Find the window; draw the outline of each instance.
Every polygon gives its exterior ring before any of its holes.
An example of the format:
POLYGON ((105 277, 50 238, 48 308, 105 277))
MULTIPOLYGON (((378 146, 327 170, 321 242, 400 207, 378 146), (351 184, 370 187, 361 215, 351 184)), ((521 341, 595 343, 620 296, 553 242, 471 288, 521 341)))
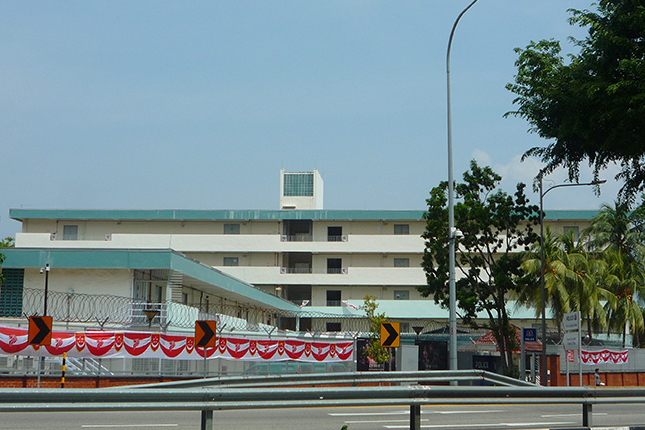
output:
POLYGON ((162 303, 163 301, 163 286, 161 285, 155 285, 155 294, 154 301, 157 303, 162 303))
POLYGON ((188 294, 183 292, 181 293, 182 297, 182 303, 185 305, 189 304, 188 303, 188 294))
POLYGON ((339 322, 327 322, 326 325, 326 331, 329 332, 340 332, 341 330, 341 323, 339 322))
POLYGON ((330 274, 338 274, 342 273, 342 259, 340 258, 328 258, 327 261, 327 273, 330 274))
POLYGON ((342 227, 336 226, 329 226, 328 229, 328 241, 342 241, 342 227))
POLYGON ((394 267, 409 267, 409 258, 394 258, 394 267))
POLYGON ((78 236, 78 226, 76 225, 64 225, 63 228, 63 240, 77 240, 78 236))
POLYGON ((337 307, 341 306, 341 291, 339 290, 327 290, 326 294, 327 298, 327 306, 332 306, 337 307))
POLYGON ((238 257, 225 257, 224 256, 223 261, 224 266, 237 266, 239 265, 239 261, 238 257))
POLYGON ((579 242, 579 227, 577 226, 564 226, 564 234, 567 236, 573 232, 573 237, 575 242, 579 242))
POLYGON ((313 173, 285 173, 284 176, 284 191, 283 189, 284 196, 313 196, 314 177, 313 173))
POLYGON ((236 224, 228 223, 224 225, 224 234, 240 234, 240 224, 234 223, 236 224))
POLYGON ((407 224, 394 224, 394 234, 397 235, 408 235, 409 233, 409 225, 407 224))
POLYGON ((409 291, 407 290, 395 290, 394 293, 394 300, 409 300, 409 291))

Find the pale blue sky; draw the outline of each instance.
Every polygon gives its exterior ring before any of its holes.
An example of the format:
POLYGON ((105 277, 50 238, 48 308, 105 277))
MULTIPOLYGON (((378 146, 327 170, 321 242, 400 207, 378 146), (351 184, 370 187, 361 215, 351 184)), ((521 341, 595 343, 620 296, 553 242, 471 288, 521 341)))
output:
MULTIPOLYGON (((447 177, 445 56, 449 33, 455 18, 471 0, 377 1, 48 1, 0 1, 0 237, 14 236, 21 224, 9 219, 9 208, 166 209, 277 209, 279 205, 279 170, 319 170, 325 181, 325 209, 424 209, 429 190, 447 177)), ((565 41, 568 35, 585 35, 567 23, 567 8, 589 8, 592 0, 480 0, 461 20, 453 43, 452 66, 454 170, 458 179, 474 156, 504 176, 509 192, 517 181, 530 182, 540 166, 535 160, 519 164, 519 155, 540 141, 521 119, 501 117, 512 108, 512 96, 503 86, 514 78, 515 47, 524 47, 532 40, 555 38, 565 41)), ((545 200, 545 209, 593 209, 615 198, 619 185, 610 180, 599 199, 586 187, 553 191, 545 200)))

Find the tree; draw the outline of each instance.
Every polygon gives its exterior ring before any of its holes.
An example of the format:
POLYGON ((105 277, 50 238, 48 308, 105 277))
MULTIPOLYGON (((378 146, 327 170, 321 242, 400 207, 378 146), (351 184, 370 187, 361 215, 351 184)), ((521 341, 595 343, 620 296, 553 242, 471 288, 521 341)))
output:
POLYGON ((645 6, 641 0, 599 0, 596 12, 571 9, 570 24, 589 28, 588 36, 582 40, 572 40, 580 50, 578 54, 570 55, 568 61, 563 58, 559 41, 552 40, 533 41, 524 49, 516 48, 519 58, 515 63, 518 69, 514 83, 507 84, 506 88, 517 96, 514 100, 517 110, 505 114, 522 117, 530 124, 529 130, 552 142, 543 147, 535 147, 528 150, 523 157, 536 156, 546 163, 538 177, 545 175, 560 167, 567 169, 570 181, 578 181, 580 164, 586 160, 593 168, 595 180, 599 179, 599 172, 612 162, 622 166, 616 178, 625 182, 619 194, 620 200, 633 201, 638 191, 645 188, 645 76, 645 6))
POLYGON ((636 302, 636 295, 645 296, 645 278, 639 264, 620 251, 611 250, 605 254, 608 264, 609 272, 612 276, 608 286, 614 295, 613 300, 607 301, 605 308, 610 322, 609 329, 617 329, 621 331, 623 336, 622 343, 625 348, 626 333, 629 326, 635 333, 640 334, 645 331, 645 323, 642 309, 636 302))
MULTIPOLYGON (((612 295, 605 287, 607 283, 607 271, 603 260, 596 259, 594 254, 589 254, 585 249, 581 241, 576 241, 572 231, 555 237, 547 227, 544 240, 545 254, 545 287, 547 296, 547 304, 552 310, 558 323, 559 333, 561 329, 561 321, 564 314, 573 311, 580 311, 582 317, 587 323, 587 329, 590 340, 593 332, 591 328, 604 328, 607 322, 605 310, 602 304, 609 300, 612 295)), ((522 266, 528 277, 533 279, 527 281, 525 290, 521 291, 518 299, 519 303, 532 306, 535 304, 536 316, 541 314, 541 287, 539 281, 542 268, 539 244, 528 255, 522 266)))
MULTIPOLYGON (((9 247, 14 247, 14 239, 10 237, 8 237, 0 241, 0 249, 4 247, 10 248, 9 247)), ((1 270, 2 265, 6 258, 4 254, 0 253, 0 268, 1 270)), ((4 278, 2 274, 0 270, 0 282, 1 282, 5 279, 4 278)))
POLYGON ((602 204, 599 214, 592 219, 590 225, 582 234, 589 237, 587 245, 592 251, 619 251, 633 260, 636 260, 645 253, 645 234, 642 229, 643 217, 641 206, 635 211, 631 211, 629 205, 625 202, 615 202, 613 207, 607 204, 602 204))
POLYGON ((361 308, 364 310, 369 321, 370 338, 367 346, 365 352, 369 357, 377 363, 384 363, 390 360, 390 355, 389 350, 381 345, 380 340, 380 331, 381 323, 387 322, 387 318, 384 313, 377 314, 376 310, 379 306, 376 302, 376 297, 372 295, 366 295, 364 298, 364 303, 361 308))
MULTIPOLYGON (((490 329, 495 337, 501 354, 503 371, 510 375, 512 363, 512 351, 516 348, 515 331, 510 325, 506 302, 507 295, 520 289, 523 276, 521 268, 523 250, 539 238, 532 229, 539 221, 539 207, 530 205, 524 193, 525 184, 519 183, 513 196, 497 189, 502 178, 489 167, 481 167, 473 160, 469 170, 463 174, 464 183, 456 184, 455 188, 458 201, 455 205, 455 226, 463 233, 463 237, 455 239, 457 252, 456 299, 463 321, 472 327, 490 329), (483 324, 478 318, 479 312, 486 315, 483 324)), ((446 309, 449 304, 449 285, 447 181, 431 190, 427 211, 424 217, 427 223, 423 236, 425 243, 423 266, 426 273, 427 285, 417 287, 423 296, 431 296, 446 309)))

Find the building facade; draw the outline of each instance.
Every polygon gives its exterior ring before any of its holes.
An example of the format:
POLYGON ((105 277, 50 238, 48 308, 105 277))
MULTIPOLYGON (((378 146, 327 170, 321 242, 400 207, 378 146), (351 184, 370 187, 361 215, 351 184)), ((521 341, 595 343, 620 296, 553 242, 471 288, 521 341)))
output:
MULTIPOLYGON (((82 210, 14 209, 9 215, 22 223, 22 231, 16 235, 16 249, 7 250, 3 271, 8 279, 0 294, 0 311, 4 316, 21 314, 28 298, 24 291, 43 290, 43 278, 39 269, 50 265, 49 288, 52 294, 60 294, 61 308, 72 306, 77 295, 121 297, 145 307, 147 303, 170 303, 174 305, 158 305, 167 315, 165 321, 173 326, 180 319, 194 320, 206 313, 226 314, 241 321, 266 324, 296 331, 351 332, 363 329, 355 323, 363 314, 360 308, 366 295, 374 296, 379 304, 378 312, 402 322, 402 331, 411 333, 414 326, 422 326, 427 331, 443 327, 448 319, 447 311, 434 304, 432 298, 422 298, 416 288, 425 283, 425 274, 421 266, 424 249, 423 234, 425 227, 423 210, 326 210, 322 208, 322 180, 318 172, 283 172, 280 183, 280 210, 82 210), (169 315, 180 310, 188 315, 172 319, 169 315)), ((596 211, 547 211, 545 222, 554 233, 583 231, 596 211)), ((534 310, 514 310, 512 318, 535 322, 534 310)), ((119 311, 111 308, 113 313, 99 317, 115 320, 119 311)))

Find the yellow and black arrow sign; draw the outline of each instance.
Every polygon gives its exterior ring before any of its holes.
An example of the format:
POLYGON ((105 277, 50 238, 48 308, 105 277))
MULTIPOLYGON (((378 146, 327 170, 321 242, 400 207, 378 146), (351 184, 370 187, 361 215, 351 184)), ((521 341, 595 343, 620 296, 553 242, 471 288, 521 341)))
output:
POLYGON ((400 323, 393 323, 387 322, 385 323, 381 323, 381 346, 386 347, 400 347, 400 323))
POLYGON ((52 331, 52 317, 46 316, 33 316, 29 318, 28 339, 28 343, 31 345, 43 345, 47 346, 51 345, 52 331))
POLYGON ((216 320, 206 320, 204 321, 196 321, 195 332, 195 340, 196 346, 206 348, 212 348, 216 346, 216 320))

